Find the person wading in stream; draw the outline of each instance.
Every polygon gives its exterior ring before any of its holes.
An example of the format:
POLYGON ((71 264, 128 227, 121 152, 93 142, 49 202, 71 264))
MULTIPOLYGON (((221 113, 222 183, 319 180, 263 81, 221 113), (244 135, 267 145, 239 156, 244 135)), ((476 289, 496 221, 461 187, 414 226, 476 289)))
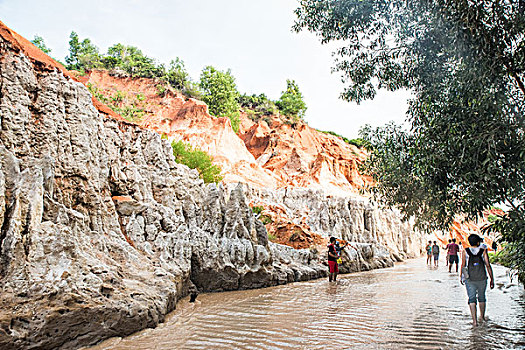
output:
POLYGON ((436 241, 434 241, 432 247, 432 253, 434 262, 434 266, 436 267, 438 266, 439 258, 439 254, 440 250, 439 246, 438 246, 436 241))
POLYGON ((456 272, 458 272, 459 256, 458 258, 459 247, 456 243, 456 239, 454 238, 451 243, 449 243, 446 247, 448 253, 447 257, 449 261, 448 263, 449 269, 449 273, 452 272, 452 266, 455 262, 456 266, 456 272))
POLYGON ((335 245, 336 239, 335 237, 331 237, 330 240, 330 245, 328 245, 328 254, 329 276, 329 282, 336 281, 337 276, 338 272, 338 266, 337 259, 339 259, 339 256, 336 249, 335 245))
POLYGON ((432 256, 432 246, 431 241, 428 241, 428 243, 425 249, 426 249, 427 257, 427 264, 430 265, 432 264, 432 260, 431 262, 432 256))
POLYGON ((449 264, 449 260, 450 252, 448 249, 449 246, 452 242, 451 238, 450 240, 449 238, 448 243, 444 249, 447 250, 446 261, 446 266, 450 265, 449 264))
POLYGON ((485 321, 486 299, 485 293, 487 285, 487 271, 490 278, 490 288, 494 289, 494 280, 492 268, 487 253, 487 245, 481 244, 482 240, 481 237, 475 234, 472 234, 467 238, 471 248, 465 248, 462 259, 460 283, 465 283, 468 297, 468 302, 474 326, 478 324, 477 320, 476 303, 479 302, 480 319, 485 321))

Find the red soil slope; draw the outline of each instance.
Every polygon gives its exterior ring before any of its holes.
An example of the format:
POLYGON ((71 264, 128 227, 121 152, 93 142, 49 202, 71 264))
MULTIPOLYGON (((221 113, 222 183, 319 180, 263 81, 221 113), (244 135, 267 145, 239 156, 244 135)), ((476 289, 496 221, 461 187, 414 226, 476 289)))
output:
POLYGON ((140 78, 124 78, 110 75, 107 71, 92 71, 82 78, 83 82, 97 87, 98 91, 109 99, 115 98, 116 94, 142 108, 146 114, 137 123, 144 127, 167 135, 172 139, 186 141, 208 152, 222 168, 225 182, 242 182, 263 188, 298 187, 321 188, 330 192, 343 193, 347 192, 354 193, 370 180, 358 173, 358 164, 366 158, 366 154, 363 150, 348 144, 338 137, 320 132, 301 122, 293 126, 285 123, 279 116, 271 116, 271 127, 263 119, 256 123, 243 116, 239 134, 235 134, 228 118, 215 118, 208 113, 207 107, 203 102, 185 97, 176 91, 170 90, 160 93, 155 80, 140 78), (139 96, 142 101, 133 101, 134 97, 139 96))

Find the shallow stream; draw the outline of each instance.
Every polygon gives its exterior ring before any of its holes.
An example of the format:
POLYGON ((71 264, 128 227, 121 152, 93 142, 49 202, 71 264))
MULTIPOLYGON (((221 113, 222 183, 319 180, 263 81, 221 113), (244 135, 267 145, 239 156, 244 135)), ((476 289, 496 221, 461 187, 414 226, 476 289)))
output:
POLYGON ((187 299, 181 301, 165 323, 123 339, 117 338, 111 339, 92 349, 299 349, 525 349, 525 290, 506 275, 506 269, 500 266, 493 266, 496 278, 496 288, 487 290, 487 315, 489 319, 476 328, 472 327, 467 302, 465 287, 460 285, 457 273, 449 273, 443 262, 438 268, 428 267, 422 258, 400 263, 391 268, 339 276, 338 283, 329 283, 326 279, 303 282, 263 289, 198 295, 197 303, 189 303, 187 299))

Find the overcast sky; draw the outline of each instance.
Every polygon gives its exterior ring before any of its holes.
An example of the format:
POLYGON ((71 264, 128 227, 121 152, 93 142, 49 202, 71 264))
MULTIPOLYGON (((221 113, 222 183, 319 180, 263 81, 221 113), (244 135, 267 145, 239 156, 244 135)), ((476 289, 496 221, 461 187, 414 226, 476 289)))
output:
POLYGON ((298 34, 291 31, 295 16, 293 12, 297 5, 297 0, 106 0, 78 1, 74 0, 0 0, 0 20, 17 32, 30 40, 36 35, 43 36, 47 46, 52 49, 51 56, 63 61, 68 52, 69 33, 76 30, 81 39, 89 37, 103 53, 110 46, 118 42, 139 47, 145 54, 166 63, 178 56, 183 59, 192 78, 197 80, 203 67, 210 65, 222 70, 231 69, 241 93, 264 93, 272 99, 277 99, 286 86, 286 79, 296 79, 308 107, 305 118, 310 126, 324 130, 331 130, 350 138, 357 137, 359 127, 367 123, 377 127, 391 120, 402 122, 405 117, 407 92, 380 92, 375 99, 358 105, 340 100, 339 95, 343 88, 339 74, 330 72, 333 62, 330 48, 322 45, 312 33, 303 32, 298 34))

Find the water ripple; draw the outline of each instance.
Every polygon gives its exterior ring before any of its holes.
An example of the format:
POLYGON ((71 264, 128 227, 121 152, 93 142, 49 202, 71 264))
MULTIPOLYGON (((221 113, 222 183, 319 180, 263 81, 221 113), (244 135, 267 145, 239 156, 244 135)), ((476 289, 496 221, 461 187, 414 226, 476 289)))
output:
POLYGON ((93 349, 156 349, 160 350, 177 349, 420 349, 525 349, 525 293, 522 287, 511 283, 505 275, 505 268, 494 266, 497 288, 487 291, 487 312, 489 320, 476 328, 471 327, 465 288, 458 283, 458 274, 449 274, 444 266, 437 269, 426 267, 424 260, 413 260, 389 269, 358 273, 344 276, 336 283, 328 283, 325 279, 256 290, 200 295, 196 303, 180 302, 176 311, 168 317, 167 323, 154 330, 146 331, 121 340, 113 339, 99 345, 93 349))

